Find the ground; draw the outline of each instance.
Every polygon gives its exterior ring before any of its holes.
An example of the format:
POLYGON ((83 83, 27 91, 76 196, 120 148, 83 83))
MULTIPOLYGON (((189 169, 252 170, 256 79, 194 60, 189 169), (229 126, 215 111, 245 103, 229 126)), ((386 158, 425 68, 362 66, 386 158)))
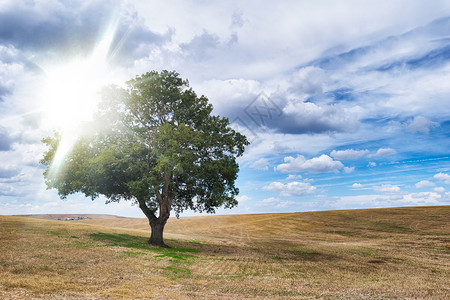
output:
POLYGON ((450 273, 450 206, 434 207, 397 208, 278 214, 207 216, 170 219, 166 229, 166 242, 173 248, 163 249, 147 246, 149 232, 147 219, 137 219, 105 217, 74 221, 59 221, 20 217, 0 216, 0 299, 127 299, 184 299, 189 298, 212 299, 436 299, 450 299, 448 280, 450 273))

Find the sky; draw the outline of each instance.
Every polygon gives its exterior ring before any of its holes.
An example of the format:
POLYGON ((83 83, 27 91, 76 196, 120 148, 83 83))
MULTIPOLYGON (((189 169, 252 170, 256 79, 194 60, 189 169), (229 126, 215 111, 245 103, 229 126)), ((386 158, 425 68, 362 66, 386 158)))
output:
POLYGON ((214 114, 228 117, 233 127, 246 135, 251 143, 239 159, 240 171, 236 185, 240 190, 238 207, 231 209, 217 209, 218 214, 266 213, 450 204, 450 1, 387 0, 256 1, 114 1, 0 0, 0 214, 81 213, 102 213, 133 217, 144 217, 139 208, 127 202, 105 204, 105 198, 91 200, 78 193, 62 201, 55 190, 47 190, 43 176, 44 167, 39 162, 46 148, 40 141, 57 129, 73 134, 81 121, 89 120, 99 99, 98 91, 109 83, 123 86, 126 81, 148 71, 176 70, 198 94, 207 96, 214 107, 214 114))

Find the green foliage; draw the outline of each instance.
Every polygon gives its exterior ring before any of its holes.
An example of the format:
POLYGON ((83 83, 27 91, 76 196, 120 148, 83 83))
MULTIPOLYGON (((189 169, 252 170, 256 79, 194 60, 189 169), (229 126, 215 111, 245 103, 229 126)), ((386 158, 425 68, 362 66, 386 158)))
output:
POLYGON ((153 71, 137 77, 127 82, 127 89, 114 86, 105 87, 99 109, 93 121, 84 125, 84 133, 79 136, 64 155, 57 154, 67 138, 57 133, 43 140, 49 148, 41 161, 47 168, 44 173, 48 188, 56 188, 62 199, 70 194, 80 192, 93 199, 103 194, 109 201, 134 200, 148 217, 152 218, 157 210, 174 210, 177 215, 185 209, 189 209, 213 213, 218 206, 230 208, 238 204, 235 197, 238 193, 235 182, 239 168, 235 158, 243 154, 244 148, 248 143, 247 138, 232 129, 227 118, 212 115, 212 107, 205 96, 198 97, 188 84, 187 80, 182 80, 176 72, 163 71, 160 73, 153 71))

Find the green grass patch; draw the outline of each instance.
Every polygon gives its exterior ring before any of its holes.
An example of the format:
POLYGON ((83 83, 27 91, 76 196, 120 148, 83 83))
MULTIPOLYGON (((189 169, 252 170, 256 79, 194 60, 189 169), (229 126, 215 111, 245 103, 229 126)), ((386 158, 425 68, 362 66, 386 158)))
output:
POLYGON ((191 248, 183 247, 174 247, 172 248, 168 248, 167 250, 169 251, 173 249, 173 251, 179 252, 183 252, 198 253, 199 251, 200 250, 191 248))
POLYGON ((135 257, 143 255, 147 255, 145 254, 147 253, 141 252, 126 251, 122 252, 124 254, 131 257, 135 257))
POLYGON ((100 232, 88 234, 93 240, 105 243, 106 246, 119 246, 134 249, 144 250, 149 251, 162 253, 157 257, 170 257, 176 259, 182 260, 191 257, 196 257, 192 255, 182 254, 186 252, 191 253, 196 253, 200 250, 184 247, 159 248, 148 246, 146 239, 140 236, 135 236, 127 234, 112 234, 100 232))
POLYGON ((204 245, 205 243, 201 241, 192 240, 188 240, 189 243, 196 245, 204 245))
POLYGON ((89 235, 93 240, 102 242, 109 246, 119 246, 123 247, 136 249, 147 250, 151 251, 156 249, 150 247, 143 242, 145 241, 143 237, 138 236, 134 236, 127 234, 111 234, 100 232, 89 234, 89 235))
POLYGON ((167 275, 173 279, 180 278, 184 278, 191 277, 191 271, 187 268, 180 268, 172 266, 167 266, 169 267, 165 267, 164 269, 167 275))
POLYGON ((193 255, 188 254, 173 252, 168 252, 168 251, 156 256, 157 257, 166 257, 170 258, 176 262, 184 262, 189 260, 190 259, 198 257, 193 255))

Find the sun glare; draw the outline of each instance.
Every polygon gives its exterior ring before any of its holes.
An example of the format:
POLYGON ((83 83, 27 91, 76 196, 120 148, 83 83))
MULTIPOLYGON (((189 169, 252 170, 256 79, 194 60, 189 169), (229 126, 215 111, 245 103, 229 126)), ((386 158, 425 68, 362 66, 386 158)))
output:
POLYGON ((44 101, 44 122, 51 127, 61 130, 74 129, 83 121, 89 120, 97 104, 98 93, 100 86, 97 75, 98 69, 89 64, 88 61, 77 60, 63 66, 60 66, 48 72, 45 86, 44 101))
POLYGON ((61 140, 52 164, 52 169, 57 170, 66 154, 71 151, 74 142, 79 134, 80 124, 91 119, 96 109, 100 99, 100 91, 102 87, 108 83, 107 61, 107 57, 116 27, 114 23, 108 30, 102 39, 89 57, 81 58, 77 58, 65 63, 61 63, 45 68, 46 79, 43 87, 41 112, 43 112, 43 124, 46 129, 58 130, 61 134, 61 140))
POLYGON ((101 87, 107 84, 107 57, 114 35, 117 26, 117 22, 113 22, 95 48, 90 56, 83 58, 77 58, 65 63, 60 63, 46 69, 46 78, 43 90, 43 101, 44 121, 48 127, 63 131, 70 130, 72 131, 79 126, 82 122, 90 119, 97 106, 99 99, 99 94, 101 87))

